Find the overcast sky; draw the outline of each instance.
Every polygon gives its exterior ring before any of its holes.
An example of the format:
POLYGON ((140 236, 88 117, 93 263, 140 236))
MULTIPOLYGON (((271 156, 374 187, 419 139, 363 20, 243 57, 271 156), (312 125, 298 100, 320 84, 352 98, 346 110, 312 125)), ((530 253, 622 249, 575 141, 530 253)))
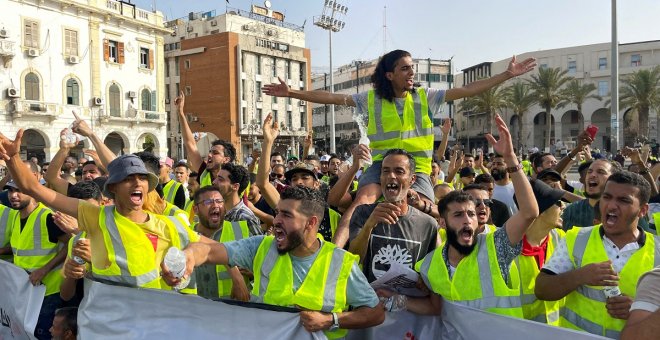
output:
MULTIPOLYGON (((456 71, 485 61, 497 61, 519 53, 547 49, 607 42, 611 41, 611 2, 607 0, 462 0, 458 1, 442 0, 381 0, 345 0, 339 2, 349 8, 347 15, 342 18, 346 23, 344 30, 333 34, 333 68, 358 59, 367 60, 379 57, 384 50, 405 49, 418 58, 449 59, 452 55, 456 71), (387 29, 383 29, 385 16, 387 29)), ((272 9, 285 13, 285 21, 299 25, 305 22, 306 46, 311 50, 313 71, 327 70, 329 63, 327 31, 313 25, 313 17, 321 15, 323 8, 324 0, 271 0, 272 9)), ((625 43, 660 39, 660 0, 618 0, 618 26, 619 42, 625 43)), ((227 7, 249 10, 252 4, 263 6, 262 1, 230 0, 228 5, 225 0, 195 0, 191 1, 169 0, 133 0, 138 7, 149 9, 154 5, 169 19, 186 16, 190 12, 216 10, 218 15, 224 13, 227 7)))

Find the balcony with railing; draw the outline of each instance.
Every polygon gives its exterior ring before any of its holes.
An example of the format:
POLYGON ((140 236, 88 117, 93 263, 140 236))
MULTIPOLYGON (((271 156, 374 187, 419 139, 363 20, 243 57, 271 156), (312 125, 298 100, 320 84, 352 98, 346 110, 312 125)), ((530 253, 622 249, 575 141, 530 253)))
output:
POLYGON ((120 115, 118 110, 110 110, 108 115, 105 110, 99 112, 99 117, 101 121, 106 123, 111 122, 126 122, 134 124, 149 123, 153 123, 159 125, 163 125, 167 124, 167 112, 162 112, 131 109, 127 109, 124 113, 124 115, 120 115))
POLYGON ((31 100, 19 100, 21 99, 15 101, 15 106, 13 114, 13 118, 30 117, 47 117, 51 119, 55 119, 60 113, 61 111, 58 104, 31 100))
MULTIPOLYGON (((131 18, 146 22, 153 24, 159 24, 156 20, 156 15, 146 10, 140 9, 133 4, 126 2, 111 0, 105 0, 105 10, 112 13, 117 14, 118 16, 131 18)), ((99 5, 103 8, 103 4, 99 5)))

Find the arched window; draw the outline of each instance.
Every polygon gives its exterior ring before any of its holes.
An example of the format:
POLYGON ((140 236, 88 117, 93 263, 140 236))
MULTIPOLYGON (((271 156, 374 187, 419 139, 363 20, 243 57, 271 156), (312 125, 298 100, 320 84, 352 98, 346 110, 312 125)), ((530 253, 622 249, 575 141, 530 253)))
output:
POLYGON ((29 100, 40 101, 40 86, 38 77, 35 73, 31 72, 25 76, 25 99, 29 100))
POLYGON ((79 84, 77 80, 73 78, 71 78, 67 80, 66 85, 66 101, 68 105, 80 105, 80 89, 79 84))
POLYGON ((145 111, 150 111, 151 109, 151 92, 147 89, 143 89, 141 92, 141 109, 145 111))
POLYGON ((109 98, 108 102, 109 104, 110 116, 119 117, 120 117, 121 113, 120 108, 121 103, 120 102, 120 90, 118 85, 116 84, 112 84, 109 89, 109 98))

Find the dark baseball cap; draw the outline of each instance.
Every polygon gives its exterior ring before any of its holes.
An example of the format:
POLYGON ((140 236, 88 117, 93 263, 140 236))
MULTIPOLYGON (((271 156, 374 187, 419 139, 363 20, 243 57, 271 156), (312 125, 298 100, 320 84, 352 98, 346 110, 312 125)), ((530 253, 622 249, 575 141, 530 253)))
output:
POLYGON ((459 175, 462 177, 467 177, 476 175, 476 174, 473 168, 469 167, 465 167, 460 170, 459 175))
POLYGON ((545 169, 539 173, 538 172, 537 179, 542 180, 546 178, 550 178, 556 181, 560 181, 562 179, 562 175, 558 172, 556 170, 549 168, 550 169, 545 169))
POLYGON ((285 173, 285 177, 289 182, 295 173, 304 172, 309 174, 312 175, 315 180, 319 179, 318 178, 313 165, 305 163, 297 163, 296 166, 286 172, 285 173))

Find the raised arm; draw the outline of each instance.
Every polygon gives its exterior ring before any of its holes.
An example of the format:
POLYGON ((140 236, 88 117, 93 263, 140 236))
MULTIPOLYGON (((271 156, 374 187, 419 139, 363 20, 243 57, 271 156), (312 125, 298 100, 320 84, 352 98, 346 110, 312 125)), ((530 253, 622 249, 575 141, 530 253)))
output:
POLYGON ((63 138, 67 131, 67 129, 63 129, 60 134, 60 148, 52 159, 49 167, 44 176, 44 178, 51 188, 57 192, 66 195, 68 191, 69 182, 60 176, 60 170, 66 159, 71 148, 75 147, 78 141, 77 137, 75 143, 69 143, 63 138))
POLYGON ((565 156, 555 165, 554 169, 558 172, 562 174, 569 170, 573 159, 578 155, 578 153, 584 150, 586 146, 590 145, 593 141, 585 130, 580 133, 577 138, 578 144, 565 156))
POLYGON ((105 167, 113 160, 118 156, 109 149, 105 143, 96 135, 85 121, 80 119, 77 114, 73 112, 75 119, 72 130, 77 133, 85 137, 89 138, 97 152, 97 154, 102 163, 101 162, 101 166, 105 167))
POLYGON ((305 137, 304 142, 304 146, 302 155, 300 156, 300 160, 303 161, 308 156, 312 146, 313 142, 313 131, 310 130, 307 136, 305 137))
POLYGON ((658 188, 656 182, 651 174, 649 169, 646 163, 643 158, 639 149, 632 149, 628 147, 623 147, 622 154, 626 157, 630 157, 632 164, 636 164, 640 169, 639 174, 650 184, 651 188, 651 197, 658 195, 658 188))
POLYGON ((475 81, 463 87, 450 89, 446 91, 445 98, 446 101, 450 101, 476 95, 493 87, 507 80, 530 71, 536 66, 536 60, 533 58, 529 58, 519 63, 515 62, 517 57, 513 56, 506 71, 486 79, 475 81))
POLYGON ((262 155, 259 160, 259 165, 256 179, 256 183, 267 202, 272 208, 276 207, 280 197, 279 193, 275 187, 270 183, 268 173, 271 171, 269 162, 273 144, 279 133, 279 129, 278 122, 273 122, 272 113, 269 113, 265 119, 263 125, 263 134, 262 155))
POLYGON ((285 81, 278 77, 280 84, 265 84, 262 89, 265 95, 280 97, 289 97, 307 101, 310 102, 322 104, 330 104, 352 106, 356 106, 355 103, 350 95, 332 93, 325 91, 318 91, 295 90, 290 88, 285 81))
POLYGON ((511 179, 513 183, 514 192, 519 203, 519 211, 506 221, 507 234, 512 245, 518 244, 527 230, 534 220, 539 214, 538 206, 529 181, 525 175, 516 157, 511 140, 511 136, 503 119, 497 114, 495 120, 499 134, 499 141, 489 134, 485 134, 487 139, 497 153, 503 156, 506 163, 509 167, 517 167, 518 169, 510 174, 511 179))
POLYGON ((190 128, 184 112, 185 102, 185 95, 182 90, 179 95, 175 100, 175 104, 177 107, 178 117, 180 126, 181 134, 183 141, 183 145, 186 150, 187 156, 193 170, 196 171, 200 168, 203 162, 202 156, 200 154, 191 129, 190 128))
POLYGON ((447 148, 449 135, 451 128, 451 120, 452 119, 449 118, 445 119, 441 128, 443 135, 441 143, 438 148, 436 152, 436 157, 438 161, 440 161, 445 159, 445 153, 447 148))
POLYGON ((70 198, 44 186, 39 183, 35 176, 33 176, 20 158, 19 154, 23 132, 21 128, 13 141, 9 139, 0 133, 0 157, 5 160, 13 179, 23 193, 31 196, 36 200, 54 209, 70 215, 76 219, 78 216, 78 199, 70 198))
POLYGON ((328 204, 337 207, 348 208, 352 202, 350 195, 348 191, 352 182, 360 167, 360 159, 367 160, 369 156, 369 149, 366 145, 358 144, 352 150, 353 162, 346 172, 340 175, 334 186, 332 186, 328 194, 328 204))

